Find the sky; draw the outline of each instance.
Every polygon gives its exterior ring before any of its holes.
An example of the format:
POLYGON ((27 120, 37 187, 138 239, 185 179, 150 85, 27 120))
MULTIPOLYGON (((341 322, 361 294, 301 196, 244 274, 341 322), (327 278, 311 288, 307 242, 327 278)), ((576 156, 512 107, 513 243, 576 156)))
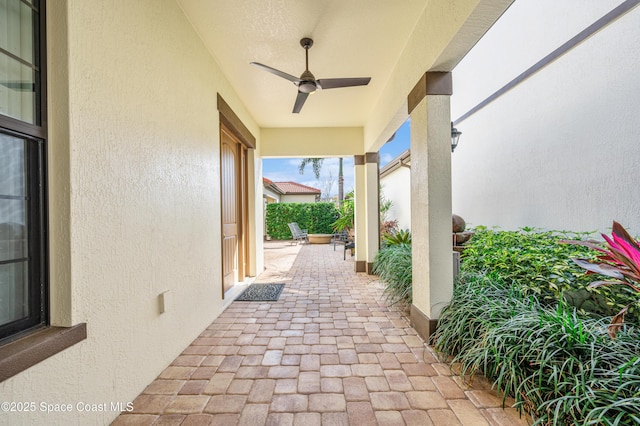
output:
MULTIPOLYGON (((302 160, 301 158, 281 158, 279 159, 262 159, 263 176, 275 182, 286 182, 290 181, 320 189, 323 193, 323 197, 330 188, 330 196, 337 195, 338 189, 339 158, 326 158, 322 166, 320 179, 315 178, 311 165, 307 165, 303 174, 299 173, 298 168, 302 160)), ((404 151, 410 147, 409 119, 398 130, 394 139, 384 145, 380 150, 380 164, 381 168, 404 151)), ((354 173, 353 156, 343 158, 344 189, 346 193, 354 188, 354 173)))

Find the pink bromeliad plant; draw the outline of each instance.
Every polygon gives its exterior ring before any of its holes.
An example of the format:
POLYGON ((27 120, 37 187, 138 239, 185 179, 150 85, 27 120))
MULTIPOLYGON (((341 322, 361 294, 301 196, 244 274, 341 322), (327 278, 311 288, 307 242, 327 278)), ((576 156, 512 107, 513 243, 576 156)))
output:
MULTIPOLYGON (((596 260, 591 260, 579 258, 573 259, 576 264, 587 270, 587 274, 599 274, 610 278, 606 280, 600 280, 590 283, 588 287, 595 288, 603 286, 620 285, 629 287, 640 296, 640 244, 615 220, 613 224, 611 237, 602 234, 606 244, 602 245, 596 241, 562 241, 566 243, 580 245, 588 247, 599 252, 596 260)), ((628 309, 628 304, 618 314, 614 316, 610 325, 608 334, 614 339, 624 323, 624 316, 628 309)))

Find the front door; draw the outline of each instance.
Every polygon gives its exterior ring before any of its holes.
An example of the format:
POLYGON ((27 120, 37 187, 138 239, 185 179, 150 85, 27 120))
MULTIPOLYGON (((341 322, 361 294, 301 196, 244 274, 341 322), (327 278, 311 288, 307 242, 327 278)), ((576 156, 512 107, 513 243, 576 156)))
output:
POLYGON ((241 243, 242 239, 241 204, 242 198, 240 188, 241 176, 240 145, 224 127, 221 130, 221 206, 222 228, 222 259, 223 281, 223 293, 238 282, 239 268, 243 248, 241 243))

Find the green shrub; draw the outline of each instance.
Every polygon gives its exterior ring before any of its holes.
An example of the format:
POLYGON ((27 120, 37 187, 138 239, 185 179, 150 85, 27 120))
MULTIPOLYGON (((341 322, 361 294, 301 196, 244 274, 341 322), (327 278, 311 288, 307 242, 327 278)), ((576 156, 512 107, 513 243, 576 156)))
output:
POLYGON ((608 288, 591 289, 587 286, 594 280, 594 276, 588 276, 585 271, 573 262, 571 258, 595 258, 594 252, 588 248, 576 245, 560 244, 561 239, 582 239, 589 234, 583 234, 553 231, 539 231, 529 228, 513 231, 499 231, 478 227, 462 254, 462 272, 479 273, 489 272, 507 285, 517 285, 524 295, 535 295, 544 305, 554 305, 560 300, 564 300, 571 305, 586 312, 602 315, 613 315, 633 300, 633 295, 614 291, 608 288))
POLYGON ((412 238, 410 230, 405 230, 399 229, 401 230, 396 230, 389 233, 383 234, 382 238, 383 245, 386 247, 394 245, 403 244, 411 244, 412 238))
POLYGON ((533 295, 526 296, 516 286, 508 287, 497 275, 490 277, 465 273, 455 288, 452 302, 442 311, 435 339, 435 348, 452 362, 460 362, 463 376, 472 378, 477 372, 492 380, 498 391, 515 398, 516 407, 530 413, 537 424, 552 425, 580 424, 607 425, 640 423, 640 330, 627 326, 613 342, 607 335, 607 318, 595 319, 583 316, 561 303, 554 307, 541 305, 533 295))
POLYGON ((266 219, 267 234, 273 239, 280 240, 287 240, 293 238, 287 223, 297 222, 301 229, 307 229, 309 233, 332 234, 333 230, 331 224, 337 219, 338 215, 337 209, 333 203, 275 203, 267 204, 266 219))
POLYGON ((527 228, 515 231, 497 231, 479 227, 474 233, 462 254, 462 269, 467 272, 478 272, 489 271, 508 284, 520 284, 525 294, 534 293, 542 299, 557 300, 562 296, 562 291, 574 288, 585 288, 592 279, 585 277, 584 271, 572 262, 570 258, 587 256, 591 253, 587 248, 560 244, 560 240, 566 239, 568 234, 553 231, 539 232, 527 228))
POLYGON ((399 303, 410 305, 412 301, 412 270, 411 245, 405 244, 397 244, 381 249, 376 256, 373 267, 373 273, 379 276, 386 285, 384 292, 388 303, 392 305, 399 303))
MULTIPOLYGON (((627 312, 633 313, 640 305, 640 245, 618 222, 613 221, 611 238, 604 234, 601 234, 607 244, 599 244, 594 241, 563 241, 566 243, 585 246, 594 250, 598 253, 597 260, 576 258, 572 260, 579 266, 593 273, 604 275, 608 279, 594 281, 589 284, 589 288, 596 288, 614 286, 628 293, 630 289, 635 295, 635 303, 625 306, 615 315, 609 328, 610 337, 615 338, 619 325, 624 322, 624 317, 627 312)), ((620 300, 620 294, 612 290, 609 294, 614 303, 620 300)))
POLYGON ((331 225, 332 229, 336 232, 340 232, 345 231, 349 232, 354 226, 354 200, 351 198, 345 198, 342 203, 341 207, 337 210, 338 214, 337 218, 331 225))

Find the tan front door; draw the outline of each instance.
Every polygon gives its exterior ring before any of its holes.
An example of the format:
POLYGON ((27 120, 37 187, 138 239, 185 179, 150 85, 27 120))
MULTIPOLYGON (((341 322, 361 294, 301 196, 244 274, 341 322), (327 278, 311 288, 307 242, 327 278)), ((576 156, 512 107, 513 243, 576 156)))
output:
POLYGON ((242 259, 241 254, 243 250, 242 243, 242 225, 241 221, 242 195, 240 187, 241 179, 241 146, 223 126, 221 132, 221 205, 222 227, 222 259, 223 281, 223 293, 238 282, 239 269, 242 259))

